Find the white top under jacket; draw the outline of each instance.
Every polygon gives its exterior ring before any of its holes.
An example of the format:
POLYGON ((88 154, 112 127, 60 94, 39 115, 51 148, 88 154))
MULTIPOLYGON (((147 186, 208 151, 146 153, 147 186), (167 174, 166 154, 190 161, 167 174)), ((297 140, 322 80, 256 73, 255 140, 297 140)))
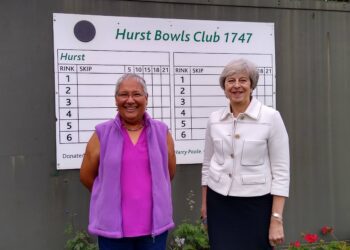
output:
POLYGON ((202 170, 202 186, 208 186, 213 190, 223 195, 246 197, 260 196, 270 193, 273 195, 288 197, 290 176, 289 169, 289 142, 287 132, 279 112, 272 108, 266 106, 253 97, 247 109, 236 118, 230 112, 229 106, 221 109, 211 114, 208 121, 205 140, 204 159, 202 170))

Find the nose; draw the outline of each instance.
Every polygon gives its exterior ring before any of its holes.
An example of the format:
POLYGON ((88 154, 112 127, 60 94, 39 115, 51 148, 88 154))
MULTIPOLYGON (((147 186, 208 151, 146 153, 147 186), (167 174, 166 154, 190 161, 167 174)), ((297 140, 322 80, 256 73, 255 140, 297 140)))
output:
POLYGON ((134 101, 134 99, 132 95, 128 95, 128 97, 126 101, 128 103, 133 103, 134 101))
POLYGON ((231 84, 235 87, 240 87, 241 85, 241 83, 237 80, 235 81, 231 84))

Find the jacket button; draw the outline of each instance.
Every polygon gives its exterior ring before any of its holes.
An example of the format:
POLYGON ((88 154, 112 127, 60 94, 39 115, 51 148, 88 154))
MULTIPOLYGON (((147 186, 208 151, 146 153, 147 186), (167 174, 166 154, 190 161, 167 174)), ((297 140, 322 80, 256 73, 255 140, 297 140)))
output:
POLYGON ((233 157, 234 159, 234 154, 233 153, 230 155, 232 159, 233 157))
POLYGON ((230 172, 229 175, 230 179, 232 176, 232 174, 230 172))
POLYGON ((244 115, 242 115, 240 119, 243 120, 244 120, 244 115))
POLYGON ((235 134, 235 138, 238 139, 240 138, 240 135, 239 134, 235 134))

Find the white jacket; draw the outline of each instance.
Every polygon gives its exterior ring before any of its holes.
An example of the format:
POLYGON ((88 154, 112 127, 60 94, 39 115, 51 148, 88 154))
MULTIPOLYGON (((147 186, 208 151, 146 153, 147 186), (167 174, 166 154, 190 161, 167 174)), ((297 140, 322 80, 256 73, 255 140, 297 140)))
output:
POLYGON ((204 155, 204 159, 202 171, 202 186, 208 186, 213 190, 223 195, 247 197, 255 196, 259 196, 270 193, 276 195, 288 197, 290 176, 289 171, 289 144, 287 132, 279 112, 271 108, 264 105, 253 97, 247 109, 247 110, 236 118, 234 118, 228 107, 222 109, 212 113, 209 119, 206 132, 204 155))

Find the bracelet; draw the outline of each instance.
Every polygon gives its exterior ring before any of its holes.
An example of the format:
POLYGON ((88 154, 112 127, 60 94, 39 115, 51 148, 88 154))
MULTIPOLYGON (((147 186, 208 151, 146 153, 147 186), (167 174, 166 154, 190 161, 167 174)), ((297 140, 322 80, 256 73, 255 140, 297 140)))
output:
POLYGON ((279 213, 274 212, 271 214, 271 218, 272 217, 277 220, 281 222, 283 222, 282 214, 281 216, 279 213))

